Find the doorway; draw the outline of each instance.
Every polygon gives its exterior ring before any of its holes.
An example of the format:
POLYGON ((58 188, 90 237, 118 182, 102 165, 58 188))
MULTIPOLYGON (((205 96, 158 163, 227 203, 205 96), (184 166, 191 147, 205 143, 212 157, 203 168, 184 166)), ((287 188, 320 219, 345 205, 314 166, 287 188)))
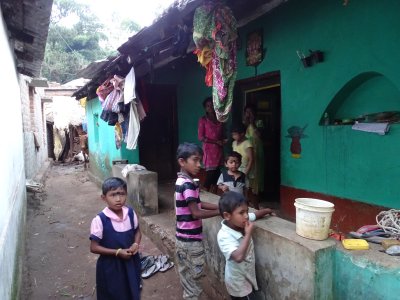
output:
POLYGON ((176 105, 176 87, 173 85, 165 85, 147 84, 145 87, 146 95, 143 102, 147 109, 147 117, 141 122, 141 126, 139 138, 139 151, 140 163, 149 170, 157 172, 159 180, 171 179, 176 177, 176 164, 175 153, 177 145, 177 128, 176 105))
POLYGON ((264 191, 259 194, 260 201, 279 202, 280 198, 280 147, 281 117, 281 99, 280 76, 280 72, 271 72, 255 77, 238 81, 236 82, 235 91, 235 101, 233 108, 232 122, 241 122, 243 119, 243 110, 246 105, 250 105, 256 108, 256 126, 260 134, 264 148, 264 191))

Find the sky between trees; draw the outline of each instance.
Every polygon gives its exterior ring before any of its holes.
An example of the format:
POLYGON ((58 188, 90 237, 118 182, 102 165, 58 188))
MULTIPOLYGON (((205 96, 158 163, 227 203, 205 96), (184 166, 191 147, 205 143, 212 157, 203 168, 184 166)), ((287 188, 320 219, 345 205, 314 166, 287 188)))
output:
POLYGON ((110 1, 100 0, 54 0, 44 60, 42 67, 42 77, 61 83, 65 83, 76 78, 77 72, 93 61, 106 58, 117 53, 116 49, 145 25, 150 25, 155 17, 161 13, 173 0, 149 0, 145 1, 117 0, 110 1), (139 19, 140 23, 136 20, 134 16, 139 19))

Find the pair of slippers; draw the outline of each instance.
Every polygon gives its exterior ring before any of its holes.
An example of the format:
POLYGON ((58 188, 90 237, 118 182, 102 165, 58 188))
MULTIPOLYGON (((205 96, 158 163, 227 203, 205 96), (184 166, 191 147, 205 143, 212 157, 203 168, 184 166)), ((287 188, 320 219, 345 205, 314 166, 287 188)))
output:
POLYGON ((160 254, 162 255, 154 256, 145 256, 141 258, 141 277, 144 279, 150 278, 153 275, 159 271, 161 272, 165 272, 170 269, 174 266, 174 263, 170 260, 169 256, 160 254))

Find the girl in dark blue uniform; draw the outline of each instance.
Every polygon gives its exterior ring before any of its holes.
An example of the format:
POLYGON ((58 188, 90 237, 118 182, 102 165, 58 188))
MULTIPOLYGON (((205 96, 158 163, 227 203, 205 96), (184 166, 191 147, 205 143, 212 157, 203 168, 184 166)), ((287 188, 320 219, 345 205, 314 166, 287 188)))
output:
POLYGON ((140 260, 138 251, 141 238, 141 233, 138 224, 137 217, 133 209, 125 206, 127 195, 127 184, 120 178, 113 177, 105 180, 102 186, 102 193, 101 198, 107 203, 107 207, 92 220, 90 239, 91 240, 90 249, 92 253, 100 254, 96 268, 96 274, 97 300, 140 300, 140 260))

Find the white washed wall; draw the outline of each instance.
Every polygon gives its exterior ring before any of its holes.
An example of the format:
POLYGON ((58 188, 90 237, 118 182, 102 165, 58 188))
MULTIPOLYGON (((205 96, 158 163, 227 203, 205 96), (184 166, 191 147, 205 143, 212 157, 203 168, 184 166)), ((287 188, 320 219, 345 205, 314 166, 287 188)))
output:
POLYGON ((19 79, 21 96, 23 125, 24 145, 25 169, 26 179, 32 179, 34 177, 43 165, 43 162, 48 158, 46 135, 46 122, 43 113, 43 107, 40 94, 33 88, 28 86, 31 78, 20 74, 19 79), (35 148, 34 139, 34 131, 37 135, 40 146, 38 150, 35 148))
POLYGON ((0 85, 2 108, 0 114, 0 136, 1 140, 0 151, 0 273, 0 299, 6 300, 10 299, 13 291, 14 281, 14 277, 20 269, 18 252, 22 245, 24 238, 24 230, 26 210, 25 175, 24 165, 22 117, 19 82, 17 74, 15 69, 14 58, 9 45, 2 14, 0 14, 0 85))

